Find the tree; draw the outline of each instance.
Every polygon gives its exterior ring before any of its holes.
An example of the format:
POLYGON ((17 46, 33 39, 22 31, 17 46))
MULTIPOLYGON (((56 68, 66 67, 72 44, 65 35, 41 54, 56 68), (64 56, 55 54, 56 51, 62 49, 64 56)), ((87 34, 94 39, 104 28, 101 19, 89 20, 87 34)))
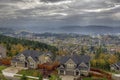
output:
POLYGON ((62 80, 59 76, 55 75, 50 75, 52 76, 48 79, 51 80, 62 80))
POLYGON ((50 80, 56 80, 56 76, 55 75, 51 75, 49 79, 50 80))
POLYGON ((1 59, 0 62, 4 65, 10 65, 11 63, 10 59, 1 59))
POLYGON ((120 52, 116 52, 115 54, 118 58, 120 61, 120 52))
POLYGON ((20 80, 28 80, 25 74, 23 74, 20 80))
POLYGON ((81 48, 81 54, 84 54, 85 52, 84 48, 82 46, 81 48))
POLYGON ((59 76, 57 76, 57 80, 61 80, 63 79, 59 76))
POLYGON ((43 76, 40 74, 38 77, 40 78, 37 80, 43 80, 43 76))
POLYGON ((111 64, 113 64, 117 62, 118 60, 117 56, 113 55, 110 55, 109 60, 108 58, 108 63, 111 64))

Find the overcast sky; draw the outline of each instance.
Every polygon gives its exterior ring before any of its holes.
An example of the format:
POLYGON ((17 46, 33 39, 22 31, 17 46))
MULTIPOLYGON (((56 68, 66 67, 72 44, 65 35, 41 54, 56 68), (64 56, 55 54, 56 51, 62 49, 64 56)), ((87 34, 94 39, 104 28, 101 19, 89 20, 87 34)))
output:
POLYGON ((114 26, 120 26, 120 0, 0 0, 0 27, 28 27, 26 28, 36 27, 36 26, 41 28, 45 27, 49 29, 51 27, 57 27, 69 25, 78 25, 82 26, 91 25, 100 25, 116 27, 114 26))

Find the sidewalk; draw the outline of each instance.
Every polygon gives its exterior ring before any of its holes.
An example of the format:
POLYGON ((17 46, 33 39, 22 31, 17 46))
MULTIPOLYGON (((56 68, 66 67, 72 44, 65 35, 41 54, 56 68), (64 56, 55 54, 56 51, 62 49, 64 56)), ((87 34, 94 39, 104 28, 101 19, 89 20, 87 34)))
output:
POLYGON ((64 75, 66 76, 59 76, 63 79, 61 80, 74 80, 74 76, 64 75))
POLYGON ((21 70, 25 68, 19 67, 9 67, 7 68, 3 70, 2 69, 2 74, 5 76, 11 77, 15 77, 13 76, 21 70))
MULTIPOLYGON (((28 76, 26 77, 34 79, 40 79, 38 77, 28 76)), ((23 75, 17 74, 16 74, 13 76, 17 76, 21 77, 23 75)))

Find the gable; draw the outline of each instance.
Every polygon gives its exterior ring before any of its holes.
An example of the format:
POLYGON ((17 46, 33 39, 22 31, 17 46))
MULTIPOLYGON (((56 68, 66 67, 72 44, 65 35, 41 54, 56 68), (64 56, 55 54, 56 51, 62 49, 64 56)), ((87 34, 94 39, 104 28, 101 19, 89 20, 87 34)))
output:
POLYGON ((85 67, 89 67, 83 62, 78 66, 85 67))
POLYGON ((29 63, 30 62, 35 62, 33 58, 30 56, 28 58, 29 63))
POLYGON ((21 61, 25 61, 25 56, 22 54, 21 54, 18 56, 15 57, 21 61))
POLYGON ((74 61, 72 59, 68 59, 68 62, 67 60, 65 64, 72 64, 76 65, 74 61))
POLYGON ((39 56, 39 60, 42 61, 40 60, 44 60, 44 55, 42 54, 43 55, 39 56))
POLYGON ((21 54, 17 57, 21 58, 25 58, 26 57, 22 54, 21 54))
POLYGON ((62 65, 60 65, 60 68, 64 68, 64 66, 62 65))

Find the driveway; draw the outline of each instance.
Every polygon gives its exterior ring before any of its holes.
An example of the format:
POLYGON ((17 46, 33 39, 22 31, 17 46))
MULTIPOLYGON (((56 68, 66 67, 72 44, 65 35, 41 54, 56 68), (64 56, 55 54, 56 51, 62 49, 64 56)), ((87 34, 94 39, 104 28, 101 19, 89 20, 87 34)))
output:
POLYGON ((74 80, 75 77, 73 76, 66 75, 64 76, 59 76, 63 79, 61 80, 74 80))
POLYGON ((120 74, 114 74, 113 73, 112 78, 116 80, 120 80, 120 74))
POLYGON ((17 73, 23 69, 25 68, 22 67, 9 67, 3 70, 2 71, 3 75, 5 76, 12 77, 17 73))

